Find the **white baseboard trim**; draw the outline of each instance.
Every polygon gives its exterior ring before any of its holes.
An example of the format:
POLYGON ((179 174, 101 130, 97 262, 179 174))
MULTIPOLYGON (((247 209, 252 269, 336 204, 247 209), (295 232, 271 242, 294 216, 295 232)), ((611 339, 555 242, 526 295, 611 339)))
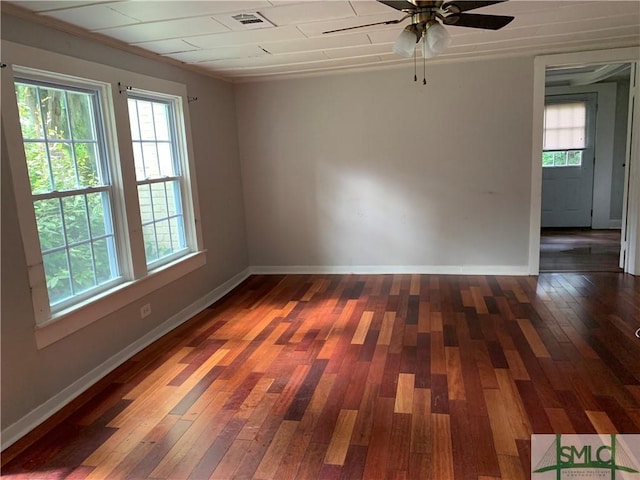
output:
POLYGON ((622 220, 620 219, 610 219, 609 224, 609 229, 621 229, 622 227, 622 220))
POLYGON ((4 450, 49 418, 96 383, 136 354, 169 332, 199 313, 231 291, 252 274, 248 268, 234 276, 204 296, 174 315, 157 327, 104 362, 36 408, 20 420, 1 431, 1 449, 4 450))
POLYGON ((476 266, 472 265, 460 266, 439 266, 435 265, 397 266, 384 265, 378 266, 368 266, 253 266, 249 269, 251 274, 431 274, 454 275, 491 275, 524 276, 529 275, 528 265, 503 266, 476 266))

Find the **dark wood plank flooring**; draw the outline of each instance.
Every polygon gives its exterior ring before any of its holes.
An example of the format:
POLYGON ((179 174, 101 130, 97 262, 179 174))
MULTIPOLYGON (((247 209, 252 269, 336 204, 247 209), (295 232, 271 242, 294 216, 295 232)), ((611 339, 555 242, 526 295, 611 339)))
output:
POLYGON ((540 272, 594 272, 598 271, 611 272, 618 272, 622 271, 619 267, 621 236, 620 230, 595 230, 583 228, 545 228, 541 230, 540 247, 540 272))
POLYGON ((535 277, 399 275, 300 275, 251 277, 232 293, 131 359, 40 428, 2 453, 2 475, 12 479, 379 479, 527 479, 530 471, 530 434, 535 433, 640 433, 640 341, 634 334, 640 326, 640 278, 622 274, 596 273, 592 274, 545 274, 535 277))

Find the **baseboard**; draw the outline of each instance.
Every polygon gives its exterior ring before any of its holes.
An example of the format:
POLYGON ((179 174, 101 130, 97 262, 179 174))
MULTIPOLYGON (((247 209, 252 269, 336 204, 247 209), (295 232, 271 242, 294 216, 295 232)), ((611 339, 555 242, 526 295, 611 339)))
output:
POLYGON ((4 450, 55 414, 74 399, 136 354, 172 330, 196 315, 231 291, 248 277, 251 273, 248 268, 234 276, 210 292, 171 317, 160 325, 98 366, 13 424, 1 431, 1 449, 4 450))
POLYGON ((529 275, 528 265, 503 266, 487 266, 481 265, 449 266, 413 265, 403 266, 377 265, 371 266, 315 266, 253 266, 249 269, 251 274, 431 274, 454 275, 492 275, 525 276, 529 275))
POLYGON ((609 224, 609 229, 621 229, 622 227, 622 220, 620 219, 610 219, 609 224))

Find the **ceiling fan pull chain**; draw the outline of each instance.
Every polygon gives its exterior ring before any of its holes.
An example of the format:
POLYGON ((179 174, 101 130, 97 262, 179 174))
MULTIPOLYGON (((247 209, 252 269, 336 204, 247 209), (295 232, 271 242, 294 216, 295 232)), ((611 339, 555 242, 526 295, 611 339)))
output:
POLYGON ((418 51, 414 50, 414 82, 417 82, 417 52, 418 51))
POLYGON ((426 85, 426 60, 427 59, 423 58, 423 85, 426 85))

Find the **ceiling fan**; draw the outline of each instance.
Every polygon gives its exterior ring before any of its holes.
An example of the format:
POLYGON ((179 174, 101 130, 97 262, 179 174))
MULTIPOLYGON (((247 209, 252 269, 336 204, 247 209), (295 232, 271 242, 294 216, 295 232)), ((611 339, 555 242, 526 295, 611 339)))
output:
POLYGON ((451 42, 450 35, 442 24, 447 25, 494 30, 501 29, 515 18, 511 16, 465 13, 468 11, 503 2, 508 0, 494 0, 478 1, 456 0, 446 2, 429 0, 376 0, 379 2, 405 13, 403 17, 398 19, 344 28, 322 32, 326 34, 379 25, 388 25, 402 23, 406 18, 411 18, 411 23, 401 33, 394 44, 393 51, 401 56, 408 57, 414 55, 415 47, 418 42, 422 42, 422 55, 425 59, 434 57, 444 51, 451 42))

